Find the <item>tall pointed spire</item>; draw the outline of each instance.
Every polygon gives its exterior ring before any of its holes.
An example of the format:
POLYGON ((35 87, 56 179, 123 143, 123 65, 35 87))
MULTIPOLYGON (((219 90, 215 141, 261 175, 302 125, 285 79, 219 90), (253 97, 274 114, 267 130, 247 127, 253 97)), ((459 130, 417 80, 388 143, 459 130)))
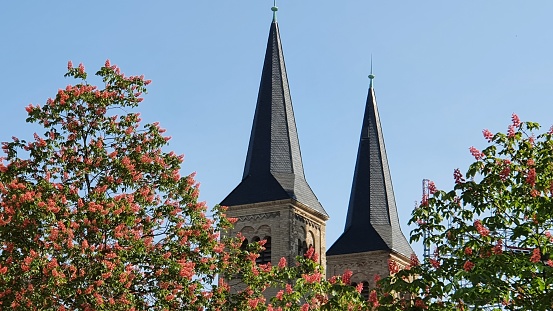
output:
POLYGON ((336 242, 327 250, 327 256, 381 250, 392 250, 408 258, 413 252, 400 227, 384 142, 372 80, 374 76, 371 69, 370 83, 361 133, 359 146, 345 228, 344 232, 336 242))
MULTIPOLYGON (((252 129, 242 181, 223 201, 222 205, 230 206, 272 201, 286 199, 293 199, 307 206, 316 212, 328 218, 327 214, 305 180, 301 154, 284 60, 278 25, 275 15, 271 24, 252 129)), ((276 14, 276 5, 272 10, 276 14)))

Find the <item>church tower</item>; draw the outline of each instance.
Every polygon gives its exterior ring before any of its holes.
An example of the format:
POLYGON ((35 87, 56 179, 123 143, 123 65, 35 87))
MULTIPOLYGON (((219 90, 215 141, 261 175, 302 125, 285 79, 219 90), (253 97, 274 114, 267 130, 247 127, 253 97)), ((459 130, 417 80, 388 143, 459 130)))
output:
POLYGON ((386 276, 390 273, 388 263, 393 260, 400 268, 406 266, 409 262, 413 251, 402 232, 400 227, 390 173, 373 85, 374 75, 370 74, 370 83, 363 121, 346 222, 344 232, 329 249, 327 253, 327 275, 341 275, 346 269, 353 272, 351 281, 357 283, 364 283, 364 288, 374 287, 374 275, 386 276))
POLYGON ((277 8, 273 7, 273 14, 262 72, 256 107, 242 181, 220 204, 228 207, 227 215, 238 219, 232 234, 241 233, 250 242, 266 239, 265 249, 258 259, 258 263, 277 263, 281 257, 285 257, 289 263, 294 263, 296 255, 303 255, 309 246, 313 246, 320 257, 321 265, 325 265, 326 242, 325 237, 325 222, 329 218, 305 179, 299 143, 286 71, 276 14, 277 8))

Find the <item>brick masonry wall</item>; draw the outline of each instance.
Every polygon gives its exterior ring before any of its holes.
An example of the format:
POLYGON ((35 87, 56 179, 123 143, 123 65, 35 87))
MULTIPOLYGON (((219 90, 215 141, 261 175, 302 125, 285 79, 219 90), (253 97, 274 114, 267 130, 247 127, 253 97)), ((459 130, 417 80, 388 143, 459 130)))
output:
MULTIPOLYGON (((304 205, 293 200, 276 201, 236 206, 230 206, 226 213, 228 217, 238 218, 234 228, 229 234, 234 236, 240 232, 250 243, 255 236, 263 239, 267 236, 271 236, 271 264, 277 265, 281 257, 285 257, 289 265, 294 265, 299 252, 302 256, 305 251, 301 247, 304 241, 307 246, 312 245, 319 256, 319 263, 326 268, 326 234, 326 217, 318 215, 304 205)), ((240 281, 236 280, 229 285, 238 290, 244 286, 239 285, 240 281)), ((268 289, 267 298, 276 294, 277 289, 268 289)))
POLYGON ((374 278, 376 274, 382 277, 389 275, 388 260, 394 260, 402 268, 406 266, 410 260, 389 251, 371 251, 361 253, 337 255, 327 257, 327 276, 342 275, 346 270, 350 270, 353 272, 351 280, 352 282, 359 283, 366 281, 368 282, 370 287, 374 287, 375 285, 374 278))

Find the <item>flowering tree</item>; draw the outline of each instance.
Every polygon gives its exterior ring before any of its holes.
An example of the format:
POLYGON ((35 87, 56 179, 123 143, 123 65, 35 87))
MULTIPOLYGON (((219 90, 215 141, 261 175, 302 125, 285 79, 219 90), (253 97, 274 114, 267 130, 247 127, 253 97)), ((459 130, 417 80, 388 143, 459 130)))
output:
POLYGON ((414 309, 451 310, 552 310, 553 306, 553 240, 551 233, 553 226, 553 128, 545 133, 538 133, 540 126, 536 123, 520 121, 514 113, 506 134, 483 131, 484 137, 490 145, 481 151, 471 146, 470 151, 476 161, 470 165, 464 177, 459 168, 454 171, 455 187, 450 191, 437 190, 432 182, 429 187, 431 198, 424 198, 421 206, 414 211, 410 222, 419 225, 412 233, 412 240, 418 241, 425 236, 427 245, 435 249, 434 254, 420 264, 415 264, 380 283, 384 292, 408 293, 412 295, 410 300, 401 299, 401 295, 382 295, 380 301, 383 310, 397 310, 407 306, 414 309))
POLYGON ((290 267, 282 259, 278 266, 256 265, 255 259, 262 245, 253 243, 248 251, 240 250, 240 237, 221 237, 220 233, 230 228, 234 219, 225 218, 224 207, 210 209, 211 217, 206 217, 207 207, 198 200, 198 186, 193 175, 182 177, 178 174, 183 157, 162 151, 169 139, 157 123, 140 126, 140 116, 132 110, 142 101, 142 95, 150 81, 138 76, 127 77, 108 61, 96 74, 106 85, 101 89, 87 83, 84 66, 73 67, 70 61, 66 76, 78 79, 78 83, 59 90, 54 99, 49 99, 44 106, 27 106, 28 122, 41 124, 45 131, 43 135, 36 134, 31 142, 16 138, 1 145, 6 157, 0 158, 0 309, 25 310, 242 310, 329 310, 333 307, 349 306, 359 310, 363 305, 358 291, 341 278, 326 281, 321 278, 321 267, 316 264, 312 251, 298 261, 298 265, 290 267), (246 287, 244 291, 232 291, 226 280, 241 276, 246 287), (270 301, 266 301, 265 290, 270 287, 283 289, 270 301))

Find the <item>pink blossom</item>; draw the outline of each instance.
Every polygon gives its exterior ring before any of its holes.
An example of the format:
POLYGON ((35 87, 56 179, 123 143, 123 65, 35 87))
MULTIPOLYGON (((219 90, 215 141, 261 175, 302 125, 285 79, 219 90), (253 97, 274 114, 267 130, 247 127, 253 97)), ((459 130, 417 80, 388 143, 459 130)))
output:
POLYGON ((511 170, 510 165, 510 161, 508 160, 504 160, 503 162, 504 166, 502 170, 499 174, 500 179, 503 181, 505 181, 508 177, 510 174, 511 170))
POLYGON ((84 74, 85 70, 85 68, 83 64, 81 62, 78 67, 79 72, 80 74, 84 74))
POLYGON ((454 170, 454 175, 455 183, 458 184, 465 182, 465 179, 464 179, 462 174, 458 168, 454 170))
POLYGON ((311 259, 313 256, 315 252, 314 248, 312 247, 310 247, 304 255, 304 257, 311 259))
POLYGON ((423 195, 421 201, 421 207, 425 207, 428 206, 428 195, 424 194, 423 195))
POLYGON ((521 124, 521 122, 518 116, 514 112, 512 115, 512 122, 514 127, 519 127, 521 124))
POLYGON ((412 253, 410 257, 410 265, 414 267, 419 265, 420 263, 418 258, 416 254, 414 253, 412 253))
POLYGON ((287 261, 286 263, 286 258, 282 257, 281 257, 279 261, 278 266, 281 270, 282 269, 285 267, 286 267, 287 261))
POLYGON ((475 222, 474 220, 474 225, 478 233, 482 236, 488 236, 490 231, 482 224, 480 220, 476 220, 475 222))
POLYGON ((529 185, 533 187, 535 185, 536 179, 536 172, 535 168, 530 168, 528 172, 526 177, 526 181, 529 185))
POLYGON ((534 263, 536 263, 540 261, 541 259, 541 253, 539 248, 535 248, 532 253, 532 256, 530 257, 530 261, 534 263))
POLYGON ((484 156, 485 155, 473 146, 472 145, 469 149, 471 153, 475 158, 477 160, 479 160, 483 158, 484 156))
POLYGON ((391 274, 395 274, 400 271, 400 268, 396 261, 389 259, 388 262, 388 267, 391 274))
POLYGON ((70 60, 69 59, 67 66, 68 70, 71 70, 73 67, 72 61, 70 60))
POLYGON ((463 268, 467 272, 472 270, 473 269, 474 269, 475 264, 468 260, 467 260, 464 265, 463 268))
POLYGON ((379 274, 375 274, 373 279, 375 284, 379 284, 377 283, 381 280, 381 276, 379 274))
POLYGON ((353 273, 351 270, 345 270, 342 276, 342 280, 344 284, 350 284, 351 281, 351 277, 353 273))
POLYGON ((513 125, 509 125, 507 134, 509 138, 513 138, 515 135, 515 127, 513 125))
POLYGON ((306 282, 308 284, 310 284, 320 282, 321 278, 321 274, 320 272, 316 272, 312 274, 303 274, 302 277, 306 282))
POLYGON ((248 301, 249 305, 252 309, 257 307, 258 303, 259 303, 258 299, 254 298, 255 299, 249 299, 248 301))
POLYGON ((429 181, 428 187, 430 195, 431 194, 433 194, 437 192, 437 189, 435 183, 433 181, 429 181))
POLYGON ((424 302, 422 299, 418 298, 417 298, 415 302, 415 307, 422 309, 428 309, 428 307, 424 302))
POLYGON ((379 304, 376 291, 374 290, 372 290, 369 295, 369 299, 368 299, 370 303, 371 303, 374 308, 375 306, 375 308, 379 306, 379 304))
POLYGON ((489 142, 491 142, 493 138, 494 135, 487 129, 484 129, 482 132, 485 139, 489 142))

